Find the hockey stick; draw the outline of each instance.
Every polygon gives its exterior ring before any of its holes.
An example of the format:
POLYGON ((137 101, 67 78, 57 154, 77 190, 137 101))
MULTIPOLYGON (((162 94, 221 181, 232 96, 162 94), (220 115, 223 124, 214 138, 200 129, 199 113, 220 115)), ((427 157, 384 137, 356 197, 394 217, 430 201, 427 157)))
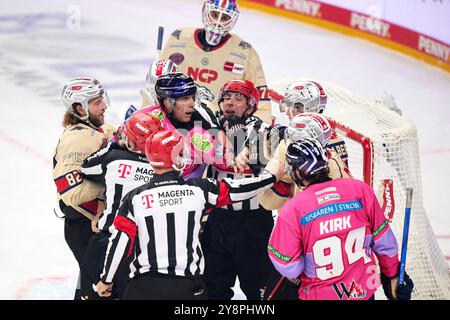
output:
POLYGON ((401 256, 399 273, 398 282, 398 286, 399 288, 404 285, 405 267, 406 263, 407 247, 409 231, 410 218, 411 210, 413 188, 407 188, 406 203, 404 222, 403 234, 402 243, 401 256))
POLYGON ((273 297, 277 292, 282 283, 284 282, 285 278, 286 277, 282 276, 275 286, 270 294, 267 299, 269 301, 270 299, 271 301, 273 297))
POLYGON ((161 53, 162 47, 163 36, 164 32, 164 28, 163 26, 159 26, 158 29, 157 47, 156 54, 156 58, 159 58, 161 53))

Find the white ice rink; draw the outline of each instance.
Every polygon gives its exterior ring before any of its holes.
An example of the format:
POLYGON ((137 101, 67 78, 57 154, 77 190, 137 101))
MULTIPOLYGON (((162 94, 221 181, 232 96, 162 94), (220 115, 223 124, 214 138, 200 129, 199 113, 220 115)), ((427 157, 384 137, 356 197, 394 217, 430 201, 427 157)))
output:
MULTIPOLYGON (((51 158, 62 129, 60 125, 64 111, 60 98, 60 92, 65 82, 76 76, 93 75, 105 84, 112 101, 112 111, 117 110, 123 102, 139 102, 138 90, 144 86, 147 69, 154 57, 157 28, 160 24, 166 28, 165 40, 175 28, 182 26, 201 26, 201 1, 173 0, 89 0, 39 0, 1 0, 0 5, 0 143, 1 156, 0 193, 2 207, 0 229, 0 299, 71 299, 77 273, 76 262, 63 238, 63 222, 52 213, 55 202, 55 188, 52 178, 51 158)), ((450 257, 450 201, 448 184, 450 180, 450 109, 450 74, 414 59, 367 42, 282 18, 242 9, 239 20, 233 31, 252 44, 260 55, 268 82, 284 78, 310 78, 333 82, 369 98, 379 98, 385 90, 393 94, 405 117, 415 123, 418 130, 424 206, 444 254, 450 257)), ((118 121, 111 116, 110 121, 118 121)))

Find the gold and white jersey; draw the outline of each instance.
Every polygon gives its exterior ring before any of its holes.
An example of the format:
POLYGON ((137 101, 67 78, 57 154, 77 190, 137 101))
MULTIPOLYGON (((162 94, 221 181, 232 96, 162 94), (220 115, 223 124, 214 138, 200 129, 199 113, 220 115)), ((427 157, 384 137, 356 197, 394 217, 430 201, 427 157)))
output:
POLYGON ((104 197, 104 186, 84 179, 81 174, 81 166, 86 158, 101 148, 112 135, 112 126, 104 126, 104 130, 98 131, 83 123, 79 123, 65 128, 56 148, 53 163, 53 178, 57 188, 57 193, 58 203, 61 199, 65 206, 72 207, 78 212, 91 219, 96 214, 97 202, 104 197))
MULTIPOLYGON (((267 210, 275 210, 280 208, 296 194, 302 191, 293 181, 290 175, 284 175, 276 184, 269 189, 266 190, 258 196, 259 203, 267 210)), ((339 154, 333 149, 327 148, 328 154, 328 159, 329 175, 332 179, 343 178, 351 178, 350 172, 339 154)), ((276 150, 272 159, 267 164, 266 169, 270 172, 274 173, 279 162, 284 164, 285 162, 287 147, 288 146, 285 140, 281 140, 276 150)))
POLYGON ((204 29, 185 28, 181 28, 174 31, 168 40, 161 54, 161 59, 169 59, 176 63, 182 72, 192 77, 199 86, 204 87, 210 91, 214 98, 213 103, 213 111, 219 111, 217 101, 220 90, 226 82, 237 79, 251 81, 259 91, 261 98, 255 115, 267 123, 271 123, 271 105, 264 73, 258 54, 250 44, 244 41, 239 37, 233 34, 228 34, 219 46, 211 47, 204 46, 199 39, 201 33, 204 29))

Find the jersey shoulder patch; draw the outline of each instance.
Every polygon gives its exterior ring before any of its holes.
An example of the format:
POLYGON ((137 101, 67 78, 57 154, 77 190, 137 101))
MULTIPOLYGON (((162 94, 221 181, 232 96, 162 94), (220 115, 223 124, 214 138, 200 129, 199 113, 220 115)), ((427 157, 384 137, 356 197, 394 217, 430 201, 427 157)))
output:
POLYGON ((180 40, 181 32, 183 31, 180 29, 178 29, 174 31, 171 35, 173 37, 177 39, 178 40, 180 40))
POLYGON ((247 42, 243 41, 242 40, 239 44, 239 48, 240 47, 244 49, 248 49, 252 48, 251 44, 247 42))

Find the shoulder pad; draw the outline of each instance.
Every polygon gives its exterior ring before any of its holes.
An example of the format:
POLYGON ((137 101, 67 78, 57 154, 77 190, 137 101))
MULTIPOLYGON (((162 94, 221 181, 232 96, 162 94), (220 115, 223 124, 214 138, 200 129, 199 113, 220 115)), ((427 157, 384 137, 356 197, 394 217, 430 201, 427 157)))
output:
POLYGON ((178 40, 180 40, 181 32, 183 31, 180 29, 178 29, 174 31, 171 35, 172 36, 178 40))
POLYGON ((239 47, 240 47, 244 49, 248 49, 252 47, 251 44, 247 43, 249 42, 242 41, 239 43, 239 47))
POLYGON ((86 129, 85 127, 81 126, 74 126, 74 127, 69 130, 72 131, 80 131, 86 129))

